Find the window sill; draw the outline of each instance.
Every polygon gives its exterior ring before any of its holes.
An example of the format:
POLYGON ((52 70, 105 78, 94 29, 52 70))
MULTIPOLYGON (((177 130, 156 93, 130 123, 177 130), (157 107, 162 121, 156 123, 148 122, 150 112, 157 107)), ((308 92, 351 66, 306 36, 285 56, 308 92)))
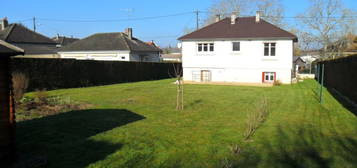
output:
POLYGON ((196 53, 196 56, 214 56, 216 54, 212 53, 196 53))
POLYGON ((239 51, 235 51, 237 52, 231 52, 231 55, 241 55, 241 52, 239 51))
POLYGON ((275 56, 263 56, 262 60, 277 60, 279 59, 275 56))

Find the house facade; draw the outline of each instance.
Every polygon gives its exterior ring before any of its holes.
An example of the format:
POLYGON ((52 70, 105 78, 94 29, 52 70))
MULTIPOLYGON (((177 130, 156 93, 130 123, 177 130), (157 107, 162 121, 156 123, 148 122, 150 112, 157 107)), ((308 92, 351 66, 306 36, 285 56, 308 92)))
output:
POLYGON ((150 62, 160 62, 161 49, 154 45, 146 43, 132 36, 132 29, 128 28, 125 32, 107 33, 99 33, 95 34, 83 39, 72 43, 60 49, 58 53, 60 56, 60 58, 67 58, 83 60, 125 61, 150 62))
POLYGON ((286 84, 291 83, 291 79, 293 64, 293 43, 297 41, 296 36, 269 23, 260 18, 259 14, 254 17, 245 17, 237 18, 234 14, 230 18, 226 18, 221 20, 217 19, 216 22, 203 28, 179 38, 181 40, 183 69, 183 77, 185 81, 204 82, 220 82, 259 83, 272 83, 278 80, 286 84))

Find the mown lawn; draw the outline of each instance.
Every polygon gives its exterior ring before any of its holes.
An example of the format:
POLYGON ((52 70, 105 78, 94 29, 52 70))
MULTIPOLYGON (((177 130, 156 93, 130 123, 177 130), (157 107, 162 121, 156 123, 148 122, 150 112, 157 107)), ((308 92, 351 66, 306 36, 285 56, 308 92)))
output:
POLYGON ((48 159, 48 167, 68 168, 97 167, 229 167, 357 167, 357 117, 337 102, 328 92, 324 89, 324 102, 321 106, 317 100, 315 81, 308 80, 298 84, 266 88, 258 87, 236 86, 185 85, 185 111, 175 111, 176 93, 176 86, 171 83, 175 80, 163 80, 74 89, 57 90, 49 92, 50 95, 57 95, 93 105, 91 109, 68 112, 56 115, 21 122, 17 124, 17 137, 19 152, 23 158, 41 156, 48 159), (247 117, 250 113, 255 112, 265 96, 268 101, 269 115, 264 123, 257 130, 250 140, 244 140, 244 133, 247 128, 247 117), (239 146, 240 153, 231 149, 235 146, 239 146))

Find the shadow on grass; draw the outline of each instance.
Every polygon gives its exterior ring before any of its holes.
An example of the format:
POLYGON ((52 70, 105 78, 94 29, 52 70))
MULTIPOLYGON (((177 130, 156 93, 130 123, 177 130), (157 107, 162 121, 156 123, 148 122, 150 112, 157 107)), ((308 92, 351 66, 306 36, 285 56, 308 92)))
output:
POLYGON ((84 110, 74 111, 32 120, 20 122, 17 125, 17 139, 19 158, 19 165, 24 164, 37 164, 30 160, 35 156, 39 156, 46 159, 42 162, 47 162, 45 167, 74 167, 79 168, 88 166, 90 164, 103 159, 108 155, 121 148, 122 144, 91 140, 90 137, 104 132, 145 118, 145 117, 124 109, 93 109, 91 110, 84 110))
POLYGON ((249 149, 237 157, 233 167, 275 167, 294 168, 298 167, 301 168, 314 167, 318 168, 339 167, 353 167, 357 165, 357 140, 350 137, 339 135, 327 135, 315 130, 308 128, 291 128, 286 126, 282 127, 278 127, 273 137, 270 137, 259 139, 259 145, 253 147, 248 145, 242 148, 249 149))

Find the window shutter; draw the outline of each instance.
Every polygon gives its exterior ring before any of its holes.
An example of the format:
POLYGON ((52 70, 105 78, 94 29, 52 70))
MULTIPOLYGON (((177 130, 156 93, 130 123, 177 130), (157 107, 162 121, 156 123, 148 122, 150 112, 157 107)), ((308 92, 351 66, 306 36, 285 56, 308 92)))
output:
POLYGON ((264 83, 264 77, 265 73, 263 71, 262 73, 262 83, 264 83))
POLYGON ((274 83, 276 80, 276 72, 274 72, 274 83))

